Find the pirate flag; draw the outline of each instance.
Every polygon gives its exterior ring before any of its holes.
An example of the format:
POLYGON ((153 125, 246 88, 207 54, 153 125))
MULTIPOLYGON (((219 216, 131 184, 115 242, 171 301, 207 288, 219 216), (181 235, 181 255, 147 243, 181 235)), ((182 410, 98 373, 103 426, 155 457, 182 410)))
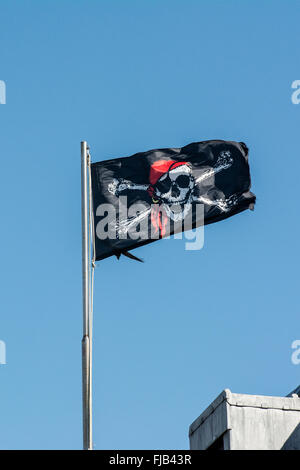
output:
POLYGON ((173 234, 222 220, 249 208, 254 209, 255 195, 249 191, 251 185, 248 161, 248 150, 246 144, 231 141, 211 140, 190 144, 181 148, 158 149, 140 153, 127 157, 108 160, 91 164, 91 170, 93 205, 95 252, 95 259, 100 260, 113 255, 119 257, 122 253, 137 260, 128 250, 135 248, 173 234))

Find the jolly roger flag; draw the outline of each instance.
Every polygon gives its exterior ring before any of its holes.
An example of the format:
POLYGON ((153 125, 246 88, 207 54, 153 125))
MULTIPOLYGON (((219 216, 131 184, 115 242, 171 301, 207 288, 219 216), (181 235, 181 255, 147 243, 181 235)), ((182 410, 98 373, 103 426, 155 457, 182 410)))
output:
POLYGON ((94 223, 95 259, 100 260, 113 255, 119 257, 122 253, 128 255, 128 250, 141 246, 167 236, 206 224, 217 222, 247 209, 254 209, 255 195, 250 192, 251 181, 248 160, 248 149, 245 144, 232 141, 211 140, 190 144, 181 148, 157 149, 139 153, 131 156, 98 162, 91 164, 92 196, 94 223))

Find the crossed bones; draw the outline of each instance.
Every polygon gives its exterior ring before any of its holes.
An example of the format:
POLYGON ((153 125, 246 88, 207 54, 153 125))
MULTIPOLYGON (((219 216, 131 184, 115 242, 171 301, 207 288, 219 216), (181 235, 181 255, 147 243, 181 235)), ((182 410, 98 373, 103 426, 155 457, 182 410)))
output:
MULTIPOLYGON (((191 167, 186 164, 182 170, 182 166, 170 171, 174 176, 171 184, 178 186, 176 182, 176 176, 183 174, 189 177, 188 188, 183 190, 179 186, 180 195, 177 197, 171 197, 171 189, 165 193, 161 193, 154 184, 154 193, 152 198, 154 202, 160 202, 168 217, 175 222, 182 220, 190 210, 193 202, 205 204, 211 206, 216 206, 223 212, 228 212, 237 202, 238 197, 234 194, 228 198, 218 199, 211 199, 205 196, 200 195, 200 184, 213 177, 218 173, 227 169, 232 165, 233 161, 230 151, 222 151, 219 156, 214 166, 197 177, 192 176, 191 167), (180 211, 173 211, 172 206, 180 205, 180 211), (185 195, 180 199, 181 193, 185 195)), ((150 184, 137 184, 122 178, 118 179, 114 178, 112 182, 108 185, 108 191, 118 197, 123 193, 129 191, 149 191, 150 184)), ((151 213, 151 208, 147 208, 136 216, 119 222, 116 227, 118 234, 123 234, 128 232, 131 227, 147 217, 151 213)), ((165 175, 163 175, 158 181, 165 179, 165 175)))

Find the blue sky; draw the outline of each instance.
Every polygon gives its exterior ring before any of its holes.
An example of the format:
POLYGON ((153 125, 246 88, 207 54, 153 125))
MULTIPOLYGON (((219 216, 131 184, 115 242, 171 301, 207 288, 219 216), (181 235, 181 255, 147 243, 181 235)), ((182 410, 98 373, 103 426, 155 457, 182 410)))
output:
POLYGON ((146 260, 144 265, 128 260, 105 259, 96 269, 94 323, 94 444, 96 449, 188 449, 188 426, 225 387, 237 393, 285 395, 300 383, 300 365, 291 364, 291 342, 300 338, 299 315, 299 139, 300 105, 291 104, 292 82, 299 78, 299 1, 194 0, 110 1, 2 1, 0 37, 1 60, 0 79, 7 83, 7 105, 0 105, 1 190, 1 308, 0 339, 7 344, 7 365, 0 365, 0 449, 72 449, 81 448, 81 337, 82 333, 81 270, 80 140, 88 140, 94 161, 128 155, 153 148, 182 146, 191 142, 215 138, 242 141, 249 145, 253 192, 257 194, 257 208, 205 228, 205 247, 200 251, 184 251, 185 240, 163 240, 135 251, 146 260))

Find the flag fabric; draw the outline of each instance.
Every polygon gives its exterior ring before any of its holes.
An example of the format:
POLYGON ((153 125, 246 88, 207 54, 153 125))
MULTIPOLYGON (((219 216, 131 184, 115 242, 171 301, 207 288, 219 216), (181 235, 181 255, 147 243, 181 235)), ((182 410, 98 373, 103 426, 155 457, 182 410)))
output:
POLYGON ((128 254, 128 250, 141 246, 167 236, 206 224, 217 222, 254 206, 256 197, 250 190, 251 183, 248 159, 248 147, 242 142, 210 140, 190 144, 180 148, 157 149, 139 153, 131 156, 98 162, 91 164, 92 196, 94 223, 95 259, 100 260, 113 255, 128 254))

